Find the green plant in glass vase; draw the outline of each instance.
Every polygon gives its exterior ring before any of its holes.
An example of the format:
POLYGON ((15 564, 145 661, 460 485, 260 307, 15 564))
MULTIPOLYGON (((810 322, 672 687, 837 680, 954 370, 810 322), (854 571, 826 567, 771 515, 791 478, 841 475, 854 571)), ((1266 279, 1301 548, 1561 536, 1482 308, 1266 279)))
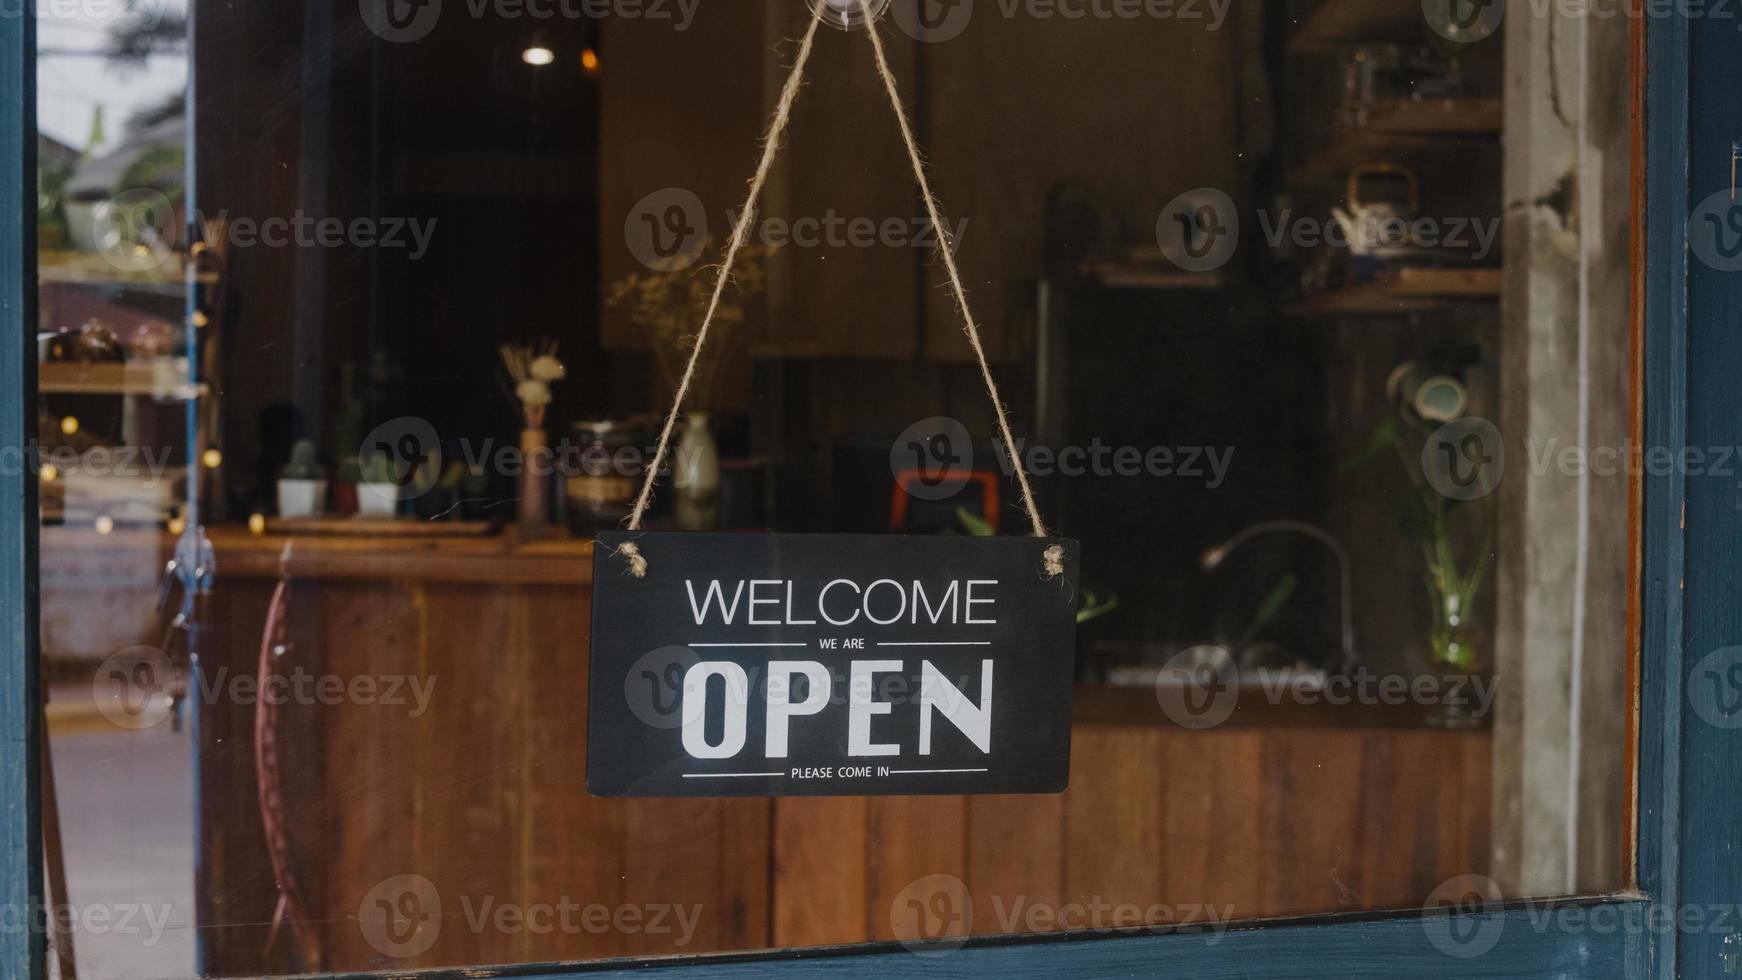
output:
MULTIPOLYGON (((1437 440, 1440 422, 1423 422, 1406 410, 1401 418, 1387 417, 1375 425, 1364 448, 1342 464, 1340 471, 1346 476, 1380 455, 1394 455, 1410 484, 1400 516, 1401 531, 1420 546, 1424 564, 1423 582, 1429 603, 1428 652, 1434 668, 1462 676, 1481 673, 1487 666, 1482 654, 1481 637, 1474 621, 1476 602, 1488 574, 1492 558, 1493 522, 1490 495, 1485 492, 1468 499, 1443 493, 1428 476, 1431 443, 1437 440)), ((1476 719, 1443 704, 1437 722, 1461 726, 1475 723, 1476 719)))

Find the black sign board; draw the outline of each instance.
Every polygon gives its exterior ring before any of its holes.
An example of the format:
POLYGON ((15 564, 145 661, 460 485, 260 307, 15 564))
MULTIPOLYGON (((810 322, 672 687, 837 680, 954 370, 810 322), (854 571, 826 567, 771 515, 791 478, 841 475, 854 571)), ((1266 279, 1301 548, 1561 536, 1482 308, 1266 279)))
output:
POLYGON ((607 797, 860 795, 1061 792, 1068 780, 1078 556, 1075 540, 1002 537, 650 533, 608 532, 595 541, 587 788, 607 797), (645 578, 634 578, 616 547, 632 539, 649 563, 645 578), (1054 543, 1065 548, 1064 574, 1046 577, 1042 555, 1054 543))

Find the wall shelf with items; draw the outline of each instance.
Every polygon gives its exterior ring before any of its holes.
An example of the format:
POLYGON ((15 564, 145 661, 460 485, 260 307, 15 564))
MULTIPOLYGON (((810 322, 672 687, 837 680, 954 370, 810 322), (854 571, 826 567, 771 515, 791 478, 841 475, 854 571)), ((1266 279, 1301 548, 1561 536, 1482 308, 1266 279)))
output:
POLYGON ((189 296, 203 298, 221 282, 215 262, 194 268, 179 250, 146 269, 119 266, 101 253, 61 251, 42 254, 38 268, 37 388, 43 453, 55 465, 42 467, 42 516, 46 523, 94 527, 101 535, 125 527, 185 527, 192 475, 209 480, 222 461, 222 449, 208 440, 209 427, 201 417, 193 445, 186 445, 186 413, 210 411, 209 384, 196 380, 188 349, 205 358, 210 348, 189 338, 189 316, 205 340, 211 339, 203 303, 190 315, 189 296))
POLYGON ((1288 37, 1286 67, 1289 80, 1284 175, 1274 208, 1324 235, 1289 239, 1291 264, 1308 293, 1286 306, 1290 315, 1315 317, 1368 316, 1428 312, 1498 297, 1501 287, 1500 198, 1501 134, 1505 125, 1504 52, 1500 38, 1452 44, 1420 4, 1380 0, 1317 0, 1288 37))

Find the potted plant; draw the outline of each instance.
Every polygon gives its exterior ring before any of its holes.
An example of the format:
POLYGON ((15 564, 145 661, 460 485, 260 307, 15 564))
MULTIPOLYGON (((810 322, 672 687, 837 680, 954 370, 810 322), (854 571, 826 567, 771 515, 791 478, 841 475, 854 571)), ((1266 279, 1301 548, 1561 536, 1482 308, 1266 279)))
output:
POLYGON ((385 454, 377 452, 367 458, 360 469, 359 490, 357 497, 359 513, 366 516, 389 517, 395 515, 402 497, 402 489, 395 477, 393 466, 385 454))
POLYGON ((278 509, 281 517, 290 518, 316 516, 322 512, 327 485, 324 473, 316 458, 315 446, 311 440, 303 439, 295 443, 289 460, 283 469, 277 483, 278 509))
MULTIPOLYGON (((1478 596, 1493 560, 1493 521, 1491 501, 1449 498, 1426 478, 1421 461, 1422 432, 1440 419, 1426 419, 1405 410, 1401 427, 1397 418, 1384 418, 1374 427, 1367 446, 1341 466, 1346 476, 1376 456, 1394 453, 1411 485, 1403 500, 1401 530, 1421 548, 1423 559, 1423 582, 1429 606, 1428 655, 1433 668, 1454 675, 1480 675, 1487 667, 1481 648, 1481 637, 1474 621, 1478 596)), ((1462 703, 1447 703, 1435 713, 1434 722, 1447 728, 1473 727, 1481 723, 1462 703)))
POLYGON ((540 529, 550 518, 550 488, 552 477, 548 438, 544 428, 546 413, 552 399, 551 385, 566 378, 566 368, 556 356, 557 342, 550 338, 541 338, 534 345, 511 343, 500 346, 500 355, 521 407, 524 425, 520 437, 522 464, 519 497, 519 517, 523 532, 540 529))

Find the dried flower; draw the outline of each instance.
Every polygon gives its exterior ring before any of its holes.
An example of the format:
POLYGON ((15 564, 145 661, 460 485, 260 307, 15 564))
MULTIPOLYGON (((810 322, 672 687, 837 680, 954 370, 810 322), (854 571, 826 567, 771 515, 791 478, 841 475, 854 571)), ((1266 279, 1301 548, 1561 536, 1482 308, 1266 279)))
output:
MULTIPOLYGON (((675 387, 693 351, 700 322, 708 306, 713 288, 713 266, 629 275, 612 284, 607 303, 650 334, 658 368, 669 384, 675 387)), ((735 351, 748 342, 747 307, 762 298, 766 285, 767 268, 775 250, 764 245, 747 245, 739 252, 732 278, 716 312, 706 348, 697 363, 690 391, 693 404, 707 405, 721 364, 730 361, 735 351)))
POLYGON ((530 366, 530 373, 533 378, 543 382, 552 382, 560 380, 566 377, 566 368, 554 355, 546 354, 533 359, 530 366))
POLYGON ((528 379, 519 383, 516 389, 516 395, 525 406, 535 408, 549 405, 552 399, 550 388, 547 382, 535 379, 528 379))
POLYGON ((536 428, 543 427, 546 407, 552 402, 550 384, 565 377, 567 371, 556 356, 557 342, 550 338, 541 338, 534 344, 506 344, 501 346, 500 355, 521 404, 526 426, 536 428))

